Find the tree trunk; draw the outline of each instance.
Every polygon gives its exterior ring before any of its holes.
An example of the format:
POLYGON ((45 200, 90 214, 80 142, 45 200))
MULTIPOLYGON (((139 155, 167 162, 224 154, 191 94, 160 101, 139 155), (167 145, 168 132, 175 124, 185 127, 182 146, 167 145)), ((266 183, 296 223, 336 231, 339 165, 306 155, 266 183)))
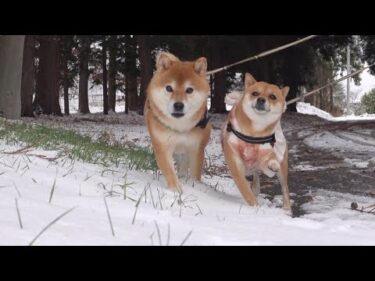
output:
POLYGON ((107 48, 106 43, 104 40, 106 39, 103 39, 102 59, 103 77, 103 81, 102 79, 103 85, 103 114, 107 115, 108 113, 108 92, 107 73, 107 48))
MULTIPOLYGON (((324 107, 324 101, 323 99, 326 92, 326 90, 324 89, 320 91, 319 90, 318 97, 318 106, 316 106, 320 109, 325 110, 324 107)), ((321 85, 324 85, 325 78, 324 75, 324 69, 323 65, 320 65, 319 69, 319 73, 320 77, 319 81, 321 85)))
POLYGON ((33 117, 33 105, 32 107, 34 88, 35 75, 34 64, 34 58, 35 40, 34 36, 30 35, 26 35, 25 38, 24 48, 23 55, 22 78, 21 89, 21 116, 33 117))
POLYGON ((40 36, 39 59, 39 69, 37 77, 36 93, 35 102, 41 107, 43 114, 51 114, 62 115, 59 100, 59 64, 58 43, 57 38, 54 38, 54 36, 40 36))
POLYGON ((210 75, 209 78, 210 94, 210 102, 209 107, 211 110, 212 104, 213 96, 214 82, 213 75, 210 75))
MULTIPOLYGON (((224 102, 226 93, 226 71, 222 71, 214 74, 214 88, 212 94, 211 106, 210 111, 213 113, 226 113, 226 106, 224 102)), ((212 46, 211 50, 212 54, 211 58, 212 60, 212 65, 214 69, 218 67, 223 66, 222 53, 220 49, 220 45, 218 43, 216 46, 212 46)), ((211 43, 210 46, 214 42, 209 42, 211 43)))
POLYGON ((137 55, 136 50, 136 45, 135 38, 130 35, 126 35, 125 42, 125 74, 124 72, 125 79, 125 83, 126 107, 126 114, 129 111, 133 111, 137 109, 137 101, 138 97, 137 88, 137 74, 136 59, 137 55))
POLYGON ((321 109, 322 105, 321 107, 322 92, 324 90, 321 90, 317 95, 317 103, 316 107, 320 109, 321 109))
MULTIPOLYGON (((283 66, 283 71, 282 73, 285 86, 289 86, 290 88, 287 98, 287 101, 294 99, 297 95, 298 87, 298 83, 296 82, 298 77, 297 69, 297 65, 295 64, 299 63, 295 60, 294 50, 290 49, 289 51, 285 53, 285 56, 283 66)), ((287 109, 288 111, 297 112, 296 103, 296 102, 289 105, 288 105, 287 109)))
POLYGON ((0 38, 0 116, 4 116, 6 118, 16 119, 20 118, 21 112, 21 92, 22 70, 25 36, 12 36, 2 35, 0 38))
POLYGON ((329 111, 332 115, 333 111, 334 104, 333 97, 333 86, 331 86, 329 87, 330 101, 330 109, 329 111))
POLYGON ((313 95, 313 106, 317 107, 317 97, 318 93, 317 93, 313 95))
POLYGON ((82 43, 79 55, 79 112, 83 114, 91 113, 90 112, 88 102, 88 85, 89 73, 88 64, 90 49, 90 42, 88 38, 84 37, 82 37, 81 41, 82 43))
POLYGON ((153 73, 152 61, 151 52, 150 40, 148 35, 137 35, 137 39, 139 47, 140 73, 140 95, 138 101, 138 105, 140 112, 143 112, 143 108, 147 94, 146 92, 148 84, 152 77, 153 73))
POLYGON ((227 72, 223 71, 214 75, 214 87, 212 104, 211 108, 211 112, 216 113, 225 113, 226 111, 226 106, 224 100, 225 100, 226 90, 226 73, 227 72))
POLYGON ((186 46, 185 53, 185 59, 188 60, 193 60, 197 58, 196 52, 198 39, 199 39, 199 36, 195 35, 188 35, 183 37, 185 37, 186 46))
POLYGON ((116 38, 113 37, 115 36, 111 36, 109 44, 109 73, 108 82, 109 86, 108 91, 108 106, 109 110, 115 112, 116 102, 116 78, 117 70, 116 57, 117 53, 116 44, 116 38))
MULTIPOLYGON (((255 63, 257 70, 258 68, 259 77, 255 78, 260 81, 265 81, 269 83, 274 83, 271 78, 271 74, 269 65, 270 61, 269 57, 265 57, 261 59, 263 60, 258 60, 252 63, 255 63)), ((265 51, 270 48, 268 41, 269 36, 265 35, 267 36, 258 36, 258 40, 256 41, 257 49, 255 53, 260 53, 265 51)))
POLYGON ((64 80, 63 81, 64 100, 64 114, 66 115, 70 115, 69 104, 69 87, 68 74, 69 76, 68 69, 68 62, 66 59, 63 63, 64 80))

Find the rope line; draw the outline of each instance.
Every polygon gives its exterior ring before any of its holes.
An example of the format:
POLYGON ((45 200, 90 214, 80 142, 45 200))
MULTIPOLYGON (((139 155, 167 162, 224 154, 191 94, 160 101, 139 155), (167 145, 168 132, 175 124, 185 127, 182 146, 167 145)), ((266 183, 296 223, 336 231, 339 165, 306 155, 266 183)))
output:
POLYGON ((319 35, 311 35, 292 42, 278 47, 258 54, 254 56, 247 58, 231 64, 212 70, 207 72, 207 75, 211 75, 228 69, 234 66, 245 63, 246 62, 258 59, 269 55, 280 51, 291 47, 312 39, 318 36, 319 35))
POLYGON ((318 92, 323 89, 336 84, 353 76, 364 71, 365 70, 370 68, 375 65, 375 63, 368 65, 368 66, 356 71, 349 74, 337 80, 335 80, 321 87, 311 91, 305 94, 290 100, 287 103, 287 105, 289 105, 298 101, 317 92, 318 92))

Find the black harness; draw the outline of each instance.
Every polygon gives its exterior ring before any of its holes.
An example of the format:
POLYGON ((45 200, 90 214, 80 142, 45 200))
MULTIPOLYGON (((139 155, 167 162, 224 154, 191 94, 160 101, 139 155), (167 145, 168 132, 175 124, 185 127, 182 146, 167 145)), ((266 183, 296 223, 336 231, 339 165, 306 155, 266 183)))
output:
POLYGON ((203 117, 197 124, 198 125, 194 126, 202 129, 206 128, 207 125, 211 118, 211 117, 208 116, 208 111, 206 108, 206 110, 203 117))
POLYGON ((241 140, 247 143, 254 144, 263 144, 270 143, 273 148, 275 143, 276 142, 275 135, 275 134, 269 135, 271 136, 261 137, 253 137, 245 135, 235 130, 230 122, 228 122, 227 127, 227 131, 232 133, 241 140))

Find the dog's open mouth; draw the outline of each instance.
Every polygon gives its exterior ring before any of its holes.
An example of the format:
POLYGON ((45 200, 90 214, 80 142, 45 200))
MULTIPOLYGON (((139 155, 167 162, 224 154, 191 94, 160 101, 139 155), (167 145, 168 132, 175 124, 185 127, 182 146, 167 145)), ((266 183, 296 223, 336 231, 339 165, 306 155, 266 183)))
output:
POLYGON ((176 118, 180 118, 184 116, 185 114, 181 112, 175 112, 171 114, 172 116, 176 118))

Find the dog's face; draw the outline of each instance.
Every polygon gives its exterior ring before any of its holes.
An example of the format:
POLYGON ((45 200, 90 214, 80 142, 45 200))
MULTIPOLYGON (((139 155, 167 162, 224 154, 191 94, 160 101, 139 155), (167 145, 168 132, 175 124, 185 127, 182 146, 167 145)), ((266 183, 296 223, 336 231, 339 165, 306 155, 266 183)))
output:
POLYGON ((286 97, 289 91, 289 87, 285 87, 281 89, 275 85, 263 82, 257 82, 251 74, 246 73, 245 78, 245 89, 244 94, 242 98, 242 103, 243 109, 246 115, 252 120, 263 123, 264 125, 268 125, 278 120, 286 109, 286 97))
POLYGON ((148 90, 148 97, 152 103, 164 117, 173 123, 180 123, 187 122, 197 114, 202 107, 207 105, 207 100, 209 93, 209 85, 206 78, 207 62, 205 58, 200 58, 195 61, 189 62, 183 62, 173 55, 169 53, 162 52, 158 56, 156 62, 156 71, 150 83, 148 90))

